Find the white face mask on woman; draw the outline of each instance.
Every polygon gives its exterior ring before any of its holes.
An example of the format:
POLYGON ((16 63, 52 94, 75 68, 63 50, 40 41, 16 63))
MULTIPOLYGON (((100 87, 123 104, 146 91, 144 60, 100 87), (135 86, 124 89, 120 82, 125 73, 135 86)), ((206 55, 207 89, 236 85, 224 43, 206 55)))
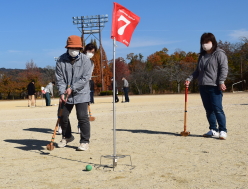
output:
POLYGON ((86 56, 89 58, 91 58, 95 55, 93 53, 89 52, 87 52, 86 56))
POLYGON ((209 43, 202 44, 202 46, 203 50, 208 51, 212 49, 212 42, 207 42, 209 43))
POLYGON ((75 57, 79 55, 80 50, 76 49, 68 49, 68 54, 69 52, 70 56, 75 57))

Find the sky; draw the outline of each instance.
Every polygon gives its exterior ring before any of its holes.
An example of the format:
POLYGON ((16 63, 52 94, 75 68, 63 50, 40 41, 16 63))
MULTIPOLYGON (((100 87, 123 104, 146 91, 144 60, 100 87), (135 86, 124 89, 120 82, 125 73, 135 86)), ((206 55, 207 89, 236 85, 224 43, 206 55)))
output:
MULTIPOLYGON (((0 68, 12 68, 25 69, 27 62, 33 60, 38 67, 55 66, 56 63, 54 57, 58 57, 66 51, 65 47, 68 36, 73 35, 81 36, 81 32, 78 30, 77 26, 72 23, 72 17, 77 16, 86 16, 108 14, 109 19, 102 31, 102 44, 106 52, 108 60, 113 59, 113 40, 110 38, 113 6, 113 2, 117 2, 139 16, 140 21, 133 34, 129 48, 117 41, 116 54, 116 58, 121 57, 126 58, 127 54, 132 53, 137 54, 141 53, 145 59, 150 55, 165 48, 169 49, 169 54, 173 53, 177 50, 181 50, 187 52, 199 52, 200 46, 200 37, 205 32, 210 32, 214 34, 217 40, 227 41, 231 43, 241 42, 241 37, 248 37, 248 0, 179 0, 120 0, 116 1, 104 0, 95 0, 93 1, 85 0, 16 0, 8 1, 0 0, 0 68)), ((89 43, 95 36, 90 36, 85 43, 89 43)))

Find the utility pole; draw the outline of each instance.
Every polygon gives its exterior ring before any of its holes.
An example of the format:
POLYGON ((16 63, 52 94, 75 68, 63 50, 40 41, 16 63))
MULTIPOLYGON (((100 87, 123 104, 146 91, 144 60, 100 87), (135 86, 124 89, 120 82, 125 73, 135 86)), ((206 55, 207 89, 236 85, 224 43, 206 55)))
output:
POLYGON ((72 17, 73 19, 73 24, 77 25, 77 27, 82 34, 82 41, 83 45, 89 36, 92 35, 99 41, 100 57, 100 66, 101 84, 101 89, 103 92, 105 88, 104 87, 103 69, 102 60, 102 45, 101 36, 101 32, 104 27, 106 22, 108 22, 108 16, 107 14, 105 15, 86 16, 76 17, 72 17), (96 38, 94 34, 96 33, 99 33, 99 39, 96 38), (89 35, 84 41, 84 34, 89 34, 89 35), (84 29, 86 28, 87 30, 84 29))

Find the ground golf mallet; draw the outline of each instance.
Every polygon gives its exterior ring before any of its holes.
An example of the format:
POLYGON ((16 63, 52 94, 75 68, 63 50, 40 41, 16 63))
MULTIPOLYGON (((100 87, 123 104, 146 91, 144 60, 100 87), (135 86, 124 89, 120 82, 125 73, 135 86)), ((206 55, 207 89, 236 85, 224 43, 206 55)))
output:
POLYGON ((123 100, 123 96, 124 90, 122 88, 122 104, 124 101, 123 100))
POLYGON ((31 104, 31 102, 29 98, 29 95, 27 95, 28 100, 28 108, 30 105, 29 104, 31 104))
POLYGON ((54 142, 56 134, 56 132, 58 129, 60 121, 60 119, 62 115, 64 105, 63 101, 60 106, 59 111, 57 122, 53 133, 51 141, 47 146, 47 150, 52 151, 54 148, 54 142))
POLYGON ((94 121, 95 119, 96 118, 92 116, 91 112, 90 105, 88 105, 89 117, 89 121, 94 121))
POLYGON ((187 131, 187 102, 188 90, 188 86, 186 86, 185 89, 185 105, 184 120, 184 131, 183 131, 179 134, 182 136, 187 136, 191 134, 189 133, 191 132, 187 131))

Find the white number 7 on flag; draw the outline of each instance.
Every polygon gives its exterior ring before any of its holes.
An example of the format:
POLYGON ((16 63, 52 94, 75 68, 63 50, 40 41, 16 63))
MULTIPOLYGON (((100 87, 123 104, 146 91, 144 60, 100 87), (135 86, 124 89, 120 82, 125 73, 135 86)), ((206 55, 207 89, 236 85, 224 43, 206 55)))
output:
POLYGON ((119 21, 124 21, 126 24, 118 29, 118 33, 119 35, 123 35, 124 31, 126 28, 131 22, 128 20, 122 15, 121 15, 118 20, 119 21))

